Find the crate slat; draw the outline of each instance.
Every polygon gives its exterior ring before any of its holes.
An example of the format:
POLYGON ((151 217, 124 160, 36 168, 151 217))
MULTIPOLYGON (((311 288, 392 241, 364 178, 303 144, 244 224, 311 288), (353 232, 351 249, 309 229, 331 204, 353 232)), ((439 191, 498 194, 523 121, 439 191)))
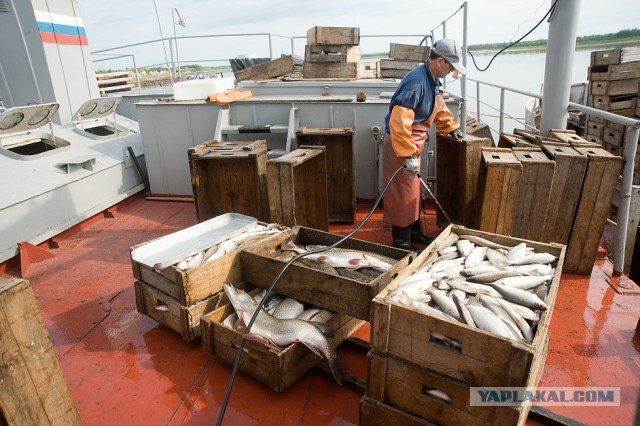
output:
POLYGON ((358 45, 360 41, 360 29, 357 27, 328 27, 316 26, 307 30, 307 44, 344 45, 358 45))
POLYGON ((270 61, 258 64, 248 68, 235 72, 234 74, 236 81, 255 80, 260 80, 273 78, 291 74, 295 71, 294 62, 291 55, 287 55, 270 61))

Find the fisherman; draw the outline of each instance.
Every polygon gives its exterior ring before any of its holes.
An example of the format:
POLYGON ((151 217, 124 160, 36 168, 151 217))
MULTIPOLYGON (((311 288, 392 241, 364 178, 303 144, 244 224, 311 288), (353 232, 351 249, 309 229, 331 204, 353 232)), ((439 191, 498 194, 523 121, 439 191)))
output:
POLYGON ((391 183, 384 197, 384 222, 392 225, 392 246, 407 250, 415 250, 411 243, 428 244, 433 240, 423 234, 420 226, 421 194, 421 187, 419 179, 414 179, 420 171, 421 155, 431 125, 435 123, 437 132, 459 140, 463 135, 459 129, 460 124, 453 119, 453 115, 446 106, 440 91, 441 80, 454 70, 454 78, 459 73, 465 74, 466 70, 462 63, 462 50, 453 40, 444 38, 434 44, 428 59, 406 75, 399 84, 390 102, 389 112, 385 119, 385 131, 383 157, 383 175, 386 183, 398 168, 404 166, 406 173, 398 174, 391 183))

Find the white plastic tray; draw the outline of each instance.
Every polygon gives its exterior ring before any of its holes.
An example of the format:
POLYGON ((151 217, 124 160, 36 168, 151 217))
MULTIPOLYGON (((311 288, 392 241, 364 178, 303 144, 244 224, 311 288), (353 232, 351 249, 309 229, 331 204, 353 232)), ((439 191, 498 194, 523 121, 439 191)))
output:
POLYGON ((163 269, 214 244, 218 243, 241 233, 257 224, 257 219, 236 213, 226 213, 198 224, 162 237, 134 249, 131 253, 132 259, 153 268, 163 269))

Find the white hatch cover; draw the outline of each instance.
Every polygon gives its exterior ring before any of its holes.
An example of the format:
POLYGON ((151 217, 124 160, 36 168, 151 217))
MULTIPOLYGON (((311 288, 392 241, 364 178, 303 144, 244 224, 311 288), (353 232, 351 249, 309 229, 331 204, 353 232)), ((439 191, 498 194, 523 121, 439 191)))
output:
POLYGON ((123 97, 105 97, 103 98, 97 98, 91 99, 82 104, 73 117, 73 121, 76 123, 105 117, 113 113, 121 101, 123 97))
POLYGON ((52 116, 56 113, 59 108, 59 103, 46 104, 26 106, 14 107, 9 109, 0 115, 0 141, 3 136, 15 135, 35 130, 49 123, 52 116))

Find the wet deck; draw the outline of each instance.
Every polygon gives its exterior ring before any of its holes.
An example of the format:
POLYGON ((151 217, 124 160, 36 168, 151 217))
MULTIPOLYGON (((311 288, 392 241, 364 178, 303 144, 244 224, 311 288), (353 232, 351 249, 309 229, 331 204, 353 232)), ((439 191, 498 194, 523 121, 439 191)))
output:
MULTIPOLYGON (((87 425, 116 424, 212 424, 216 421, 231 372, 230 365, 203 352, 199 341, 187 343, 175 332, 136 311, 129 247, 197 223, 193 203, 147 201, 134 196, 129 202, 111 210, 114 217, 93 221, 90 225, 55 238, 60 248, 50 249, 55 258, 32 265, 27 273, 81 417, 87 425)), ((640 387, 640 332, 636 331, 640 310, 640 296, 618 294, 607 282, 612 269, 609 261, 597 261, 591 277, 563 275, 550 328, 551 338, 547 361, 541 382, 542 386, 612 386, 621 388, 621 405, 617 407, 549 407, 553 412, 588 424, 633 425, 640 387)), ((345 425, 358 424, 360 392, 338 385, 322 371, 313 370, 284 392, 277 393, 242 373, 238 373, 223 425, 345 425)), ((382 226, 382 214, 380 209, 355 237, 373 242, 390 244, 390 230, 382 226)), ((340 348, 348 363, 348 373, 366 381, 366 358, 364 352, 347 345, 340 348)), ((331 226, 331 232, 346 234, 352 226, 331 226)), ((358 222, 367 214, 371 205, 359 205, 358 222)), ((368 341, 369 329, 366 324, 356 336, 368 341)), ((431 219, 428 231, 432 236, 438 231, 431 219)))

